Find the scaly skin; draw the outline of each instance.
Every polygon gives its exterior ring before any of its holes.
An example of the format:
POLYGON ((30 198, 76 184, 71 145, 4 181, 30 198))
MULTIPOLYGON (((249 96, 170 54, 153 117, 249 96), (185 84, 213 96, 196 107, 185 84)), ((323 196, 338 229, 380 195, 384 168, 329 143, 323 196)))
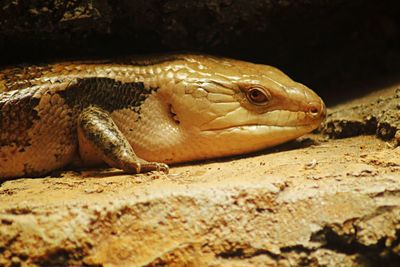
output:
POLYGON ((118 61, 76 62, 0 70, 0 177, 43 176, 49 172, 74 162, 83 165, 95 165, 103 162, 127 172, 139 172, 155 170, 167 171, 168 167, 164 164, 204 159, 245 153, 276 145, 298 137, 318 127, 326 113, 324 103, 316 94, 305 86, 292 80, 276 68, 230 59, 188 54, 140 58, 118 61))

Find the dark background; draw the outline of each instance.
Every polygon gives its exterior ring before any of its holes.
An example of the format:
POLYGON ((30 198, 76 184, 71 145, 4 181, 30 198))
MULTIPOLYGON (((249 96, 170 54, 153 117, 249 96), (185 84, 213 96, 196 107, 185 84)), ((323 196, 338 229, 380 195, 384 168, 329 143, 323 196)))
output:
POLYGON ((180 51, 196 51, 232 57, 277 66, 295 79, 306 84, 324 97, 328 104, 343 100, 353 95, 364 93, 369 84, 379 81, 393 81, 400 77, 400 1, 392 0, 383 1, 361 0, 300 0, 296 1, 260 0, 213 0, 195 1, 173 0, 78 0, 72 1, 50 0, 1 0, 0 5, 0 65, 4 66, 17 64, 38 63, 55 60, 67 60, 85 58, 97 58, 146 53, 180 51))

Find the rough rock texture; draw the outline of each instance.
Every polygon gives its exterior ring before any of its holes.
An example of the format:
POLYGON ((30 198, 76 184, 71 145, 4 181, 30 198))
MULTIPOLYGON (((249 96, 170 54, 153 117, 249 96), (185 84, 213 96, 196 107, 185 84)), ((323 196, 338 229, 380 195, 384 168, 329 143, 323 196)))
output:
POLYGON ((331 1, 309 0, 285 1, 279 0, 207 0, 197 1, 175 0, 122 0, 118 1, 106 0, 70 0, 66 1, 54 0, 37 1, 23 0, 6 0, 0 2, 0 48, 1 54, 0 65, 15 63, 42 62, 49 58, 94 57, 106 57, 118 55, 185 50, 201 51, 240 58, 278 66, 294 77, 320 92, 329 88, 336 93, 323 92, 323 96, 328 95, 337 99, 343 99, 342 94, 338 93, 344 81, 362 80, 388 73, 400 73, 400 2, 396 0, 377 1, 373 0, 341 0, 331 1))
POLYGON ((239 158, 233 158, 172 168, 171 174, 124 175, 112 169, 62 173, 58 176, 39 179, 20 179, 4 182, 0 188, 0 266, 17 266, 21 265, 54 266, 79 265, 98 266, 275 266, 395 266, 400 260, 400 148, 394 149, 373 136, 364 136, 338 140, 326 140, 319 136, 310 136, 279 148, 239 158))
POLYGON ((362 99, 357 99, 335 107, 331 109, 327 118, 322 128, 323 133, 332 138, 342 138, 367 134, 374 134, 379 138, 386 141, 390 141, 395 146, 400 145, 400 87, 396 84, 384 90, 380 90, 367 96, 362 99))

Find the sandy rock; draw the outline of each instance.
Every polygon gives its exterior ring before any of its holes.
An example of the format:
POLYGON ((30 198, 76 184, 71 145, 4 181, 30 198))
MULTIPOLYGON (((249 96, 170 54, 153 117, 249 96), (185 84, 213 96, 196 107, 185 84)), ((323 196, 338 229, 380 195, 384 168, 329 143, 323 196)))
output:
POLYGON ((389 264, 399 260, 400 196, 400 165, 390 159, 397 150, 387 147, 385 143, 369 136, 327 141, 318 136, 312 136, 279 148, 242 157, 173 167, 170 174, 124 175, 112 169, 60 173, 59 177, 49 177, 38 179, 20 179, 4 182, 0 188, 0 265, 45 266, 59 265, 120 266, 158 266, 166 264, 173 266, 285 266, 303 265, 336 266, 356 266, 365 264, 389 264))

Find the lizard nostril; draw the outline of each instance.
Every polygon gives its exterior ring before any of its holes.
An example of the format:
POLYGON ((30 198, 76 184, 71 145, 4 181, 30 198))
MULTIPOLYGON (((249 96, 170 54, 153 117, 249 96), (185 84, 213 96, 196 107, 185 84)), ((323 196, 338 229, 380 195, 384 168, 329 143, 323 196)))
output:
POLYGON ((316 107, 311 107, 309 110, 309 112, 313 115, 318 115, 319 111, 320 110, 316 107))
POLYGON ((320 113, 320 107, 314 104, 313 104, 309 106, 307 111, 311 116, 315 117, 319 115, 320 113))
POLYGON ((313 117, 325 117, 325 107, 323 103, 322 102, 320 103, 316 103, 310 104, 309 108, 308 109, 308 113, 313 117))

